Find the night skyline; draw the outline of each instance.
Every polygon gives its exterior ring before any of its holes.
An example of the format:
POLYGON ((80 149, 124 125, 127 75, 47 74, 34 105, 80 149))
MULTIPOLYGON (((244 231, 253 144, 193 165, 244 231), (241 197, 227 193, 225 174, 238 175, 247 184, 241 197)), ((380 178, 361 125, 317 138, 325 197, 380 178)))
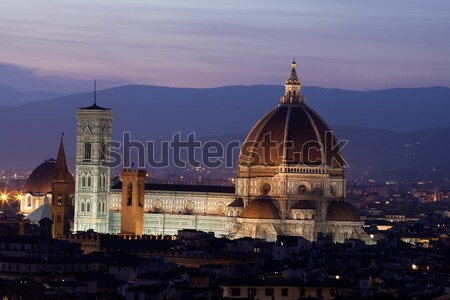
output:
POLYGON ((256 2, 235 3, 175 2, 110 1, 103 3, 83 1, 68 3, 47 0, 37 3, 24 1, 4 2, 0 4, 0 10, 4 12, 0 18, 1 37, 0 85, 12 86, 22 90, 41 90, 68 93, 91 90, 93 78, 97 78, 103 88, 131 83, 180 87, 211 87, 231 85, 278 84, 280 78, 284 78, 288 59, 296 56, 304 85, 360 90, 402 87, 448 86, 450 77, 450 65, 441 63, 450 60, 450 42, 446 36, 450 21, 447 17, 450 10, 450 3, 434 1, 429 2, 407 1, 364 3, 349 1, 343 4, 330 1, 324 3, 287 1, 282 3, 256 2))
POLYGON ((410 0, 366 2, 356 1, 171 1, 117 0, 105 1, 17 0, 0 2, 0 288, 0 299, 202 300, 255 299, 263 300, 450 299, 450 117, 450 42, 448 38, 450 2, 410 0))

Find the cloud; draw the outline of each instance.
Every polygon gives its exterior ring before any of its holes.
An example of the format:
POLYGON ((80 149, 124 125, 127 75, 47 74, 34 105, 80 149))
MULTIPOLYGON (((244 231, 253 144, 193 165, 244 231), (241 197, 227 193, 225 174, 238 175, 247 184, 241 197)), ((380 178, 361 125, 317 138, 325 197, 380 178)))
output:
MULTIPOLYGON (((12 87, 21 91, 44 91, 58 93, 74 93, 92 90, 94 78, 90 79, 82 79, 54 74, 46 74, 45 71, 35 68, 26 67, 15 64, 7 63, 0 63, 0 85, 12 87)), ((100 77, 97 81, 97 86, 102 89, 122 85, 128 83, 127 81, 119 79, 102 79, 100 77)))
MULTIPOLYGON (((224 2, 202 0, 196 1, 170 1, 110 0, 106 8, 102 3, 84 0, 70 2, 50 0, 42 0, 37 4, 24 5, 19 0, 0 2, 0 11, 8 12, 0 20, 2 61, 25 67, 36 67, 40 69, 29 69, 24 82, 18 81, 20 85, 29 84, 33 89, 48 86, 57 91, 90 90, 92 79, 97 78, 101 88, 109 82, 123 82, 122 78, 138 83, 157 85, 195 87, 208 87, 232 84, 278 84, 283 82, 292 56, 296 57, 306 84, 354 89, 383 88, 399 85, 406 86, 446 85, 450 76, 450 64, 442 64, 450 59, 450 42, 443 28, 449 28, 450 20, 447 13, 450 8, 450 2, 409 0, 366 2, 352 0, 342 3, 330 0, 320 2, 287 0, 283 5, 275 1, 244 1, 232 0, 224 2)), ((0 84, 9 80, 3 78, 0 84)))

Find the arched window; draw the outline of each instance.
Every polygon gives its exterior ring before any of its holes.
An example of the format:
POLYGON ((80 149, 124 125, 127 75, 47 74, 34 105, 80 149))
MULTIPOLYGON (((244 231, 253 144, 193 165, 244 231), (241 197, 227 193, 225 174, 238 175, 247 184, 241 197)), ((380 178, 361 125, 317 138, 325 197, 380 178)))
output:
POLYGON ((62 206, 63 204, 63 195, 59 193, 57 197, 57 204, 58 206, 62 206))
POLYGON ((102 142, 101 149, 100 158, 101 160, 105 160, 107 148, 106 150, 106 142, 102 142))
POLYGON ((338 187, 336 182, 332 182, 330 188, 330 190, 331 196, 336 197, 338 194, 338 187))
POLYGON ((87 186, 90 187, 91 187, 91 177, 92 176, 88 175, 87 180, 87 186))
POLYGON ((81 201, 81 206, 80 204, 81 208, 81 212, 85 212, 85 202, 83 201, 81 201))
POLYGON ((30 195, 28 195, 26 199, 26 205, 27 207, 31 207, 32 205, 31 200, 32 200, 30 195))
POLYGON ((304 195, 308 193, 308 187, 304 184, 302 184, 298 186, 297 190, 298 194, 303 195, 304 195))
POLYGON ((92 149, 92 145, 91 142, 85 142, 84 145, 84 159, 87 160, 91 160, 92 149))
POLYGON ((86 206, 86 212, 89 213, 90 213, 91 209, 91 205, 90 201, 87 201, 86 206))
POLYGON ((84 187, 86 186, 86 179, 84 175, 82 175, 81 180, 81 186, 84 187))

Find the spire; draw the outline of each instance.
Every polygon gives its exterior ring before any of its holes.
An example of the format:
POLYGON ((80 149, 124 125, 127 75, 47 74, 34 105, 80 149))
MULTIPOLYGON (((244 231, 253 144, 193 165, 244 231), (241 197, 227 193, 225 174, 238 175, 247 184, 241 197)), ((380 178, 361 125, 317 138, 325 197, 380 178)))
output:
POLYGON ((301 82, 297 74, 296 69, 296 63, 295 58, 293 58, 291 71, 289 76, 285 83, 285 95, 280 99, 280 103, 287 104, 304 104, 304 97, 300 94, 301 88, 301 82))
POLYGON ((285 84, 287 85, 290 84, 295 84, 300 85, 300 81, 297 75, 296 68, 296 62, 294 57, 291 66, 292 64, 292 67, 291 72, 289 78, 287 79, 285 84))
POLYGON ((52 179, 57 180, 69 180, 70 176, 71 176, 68 170, 65 154, 63 139, 64 133, 62 133, 61 136, 60 144, 57 157, 55 171, 54 178, 52 179))
POLYGON ((97 105, 96 100, 96 80, 94 80, 93 100, 93 105, 87 107, 83 107, 79 109, 86 110, 101 110, 108 111, 111 109, 101 107, 97 105))

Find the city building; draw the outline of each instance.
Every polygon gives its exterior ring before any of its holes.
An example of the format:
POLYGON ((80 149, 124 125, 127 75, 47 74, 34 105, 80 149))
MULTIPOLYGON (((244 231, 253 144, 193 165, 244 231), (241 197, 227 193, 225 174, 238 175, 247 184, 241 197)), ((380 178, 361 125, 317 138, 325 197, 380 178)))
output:
POLYGON ((56 161, 52 159, 47 160, 36 168, 31 174, 27 180, 22 190, 20 206, 21 212, 25 215, 24 219, 29 221, 32 224, 39 224, 40 221, 46 218, 52 221, 52 231, 53 237, 61 237, 69 233, 73 223, 74 215, 74 197, 75 185, 73 177, 68 170, 64 147, 62 135, 56 161))
MULTIPOLYGON (((74 220, 72 232, 92 230, 99 233, 149 235, 176 235, 179 229, 192 229, 214 233, 218 236, 233 238, 249 237, 275 241, 278 235, 299 236, 314 242, 320 234, 330 235, 333 241, 341 243, 350 238, 362 239, 367 243, 372 242, 364 230, 358 210, 345 201, 345 164, 336 139, 323 119, 306 104, 301 92, 301 82, 297 74, 294 60, 289 77, 285 83, 285 93, 281 98, 279 104, 259 120, 251 130, 242 146, 238 162, 236 183, 235 187, 213 186, 175 185, 145 183, 144 173, 140 170, 124 170, 120 180, 110 185, 110 169, 107 143, 111 141, 113 110, 98 106, 94 98, 94 105, 77 110, 77 133, 74 220)), ((24 206, 24 213, 43 204, 43 200, 32 207, 24 206)), ((31 174, 30 179, 39 168, 49 168, 50 162, 46 162, 31 174)), ((24 198, 26 203, 31 190, 24 198)))

